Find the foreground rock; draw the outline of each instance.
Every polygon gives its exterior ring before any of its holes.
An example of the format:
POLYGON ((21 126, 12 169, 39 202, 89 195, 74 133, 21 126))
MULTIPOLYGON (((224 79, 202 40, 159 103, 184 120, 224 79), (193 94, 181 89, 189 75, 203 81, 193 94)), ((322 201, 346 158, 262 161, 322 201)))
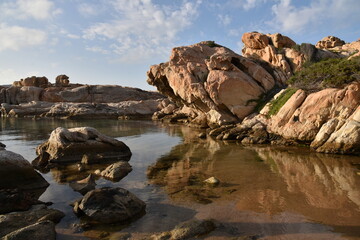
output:
POLYGON ((159 234, 151 236, 151 240, 178 240, 193 239, 200 235, 204 235, 207 234, 215 229, 216 227, 213 221, 209 220, 198 220, 194 219, 196 220, 191 220, 180 224, 176 226, 173 230, 159 234))
POLYGON ((38 173, 33 168, 29 162, 20 155, 6 150, 0 150, 0 213, 5 213, 20 210, 27 210, 34 204, 38 203, 38 199, 50 184, 38 173))
POLYGON ((102 163, 111 162, 122 160, 128 161, 131 156, 131 152, 128 146, 122 142, 102 134, 95 129, 90 127, 86 127, 66 129, 59 127, 54 130, 47 141, 37 147, 36 152, 38 156, 32 163, 35 167, 40 168, 51 167, 51 164, 63 164, 76 162, 80 163, 85 155, 90 155, 94 162, 98 162, 102 163))
POLYGON ((138 198, 133 194, 126 190, 121 188, 101 188, 88 192, 79 202, 75 203, 74 211, 79 214, 83 214, 92 221, 103 223, 111 223, 128 221, 144 212, 146 204, 138 198))
POLYGON ((53 209, 49 209, 44 205, 35 205, 29 210, 21 212, 14 212, 3 215, 0 215, 0 237, 3 237, 3 239, 55 239, 55 224, 59 222, 64 216, 63 212, 53 209), (49 237, 50 238, 45 238, 45 236, 49 237), (44 236, 44 238, 39 238, 42 237, 44 236))

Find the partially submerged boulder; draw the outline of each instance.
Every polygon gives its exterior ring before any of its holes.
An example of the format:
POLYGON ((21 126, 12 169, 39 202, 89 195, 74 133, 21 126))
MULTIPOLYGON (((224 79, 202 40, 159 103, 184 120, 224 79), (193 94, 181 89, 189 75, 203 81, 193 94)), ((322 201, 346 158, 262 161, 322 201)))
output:
POLYGON ((13 211, 29 209, 33 204, 37 203, 39 198, 49 185, 49 184, 40 174, 35 171, 29 162, 20 155, 10 151, 2 150, 0 152, 0 213, 5 213, 13 211))
POLYGON ((89 176, 81 180, 70 182, 69 185, 73 190, 79 192, 83 195, 84 195, 88 192, 95 189, 96 184, 93 173, 92 175, 91 173, 89 176))
POLYGON ((131 166, 128 162, 124 161, 120 161, 110 165, 104 170, 99 174, 105 178, 110 179, 114 181, 119 181, 126 176, 132 171, 132 167, 131 166))
POLYGON ((146 205, 145 203, 127 190, 122 188, 109 188, 105 187, 105 188, 98 189, 88 192, 79 202, 75 203, 74 211, 79 214, 83 214, 89 219, 96 222, 103 223, 108 223, 123 222, 135 217, 139 215, 144 212, 146 205))
POLYGON ((85 127, 66 129, 58 126, 51 134, 47 141, 37 147, 36 152, 38 156, 32 163, 34 167, 41 168, 50 167, 49 163, 61 164, 81 162, 83 155, 87 154, 100 158, 102 163, 109 162, 114 162, 122 160, 126 161, 130 160, 131 154, 129 147, 122 142, 102 134, 95 129, 90 127, 85 127))

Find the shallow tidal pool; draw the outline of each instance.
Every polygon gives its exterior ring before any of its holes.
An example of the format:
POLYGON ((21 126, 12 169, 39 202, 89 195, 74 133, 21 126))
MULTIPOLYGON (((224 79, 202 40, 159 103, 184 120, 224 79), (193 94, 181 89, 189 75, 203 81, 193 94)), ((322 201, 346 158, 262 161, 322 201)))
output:
POLYGON ((130 162, 134 170, 120 182, 113 182, 100 178, 96 180, 97 188, 106 186, 126 188, 147 203, 146 214, 130 223, 93 227, 83 230, 75 226, 81 222, 73 212, 70 204, 81 197, 80 193, 74 191, 69 186, 70 181, 79 180, 87 176, 89 172, 80 172, 73 166, 52 169, 49 173, 41 173, 50 185, 40 198, 41 201, 54 203, 49 207, 63 211, 66 215, 56 227, 58 239, 116 239, 120 232, 132 233, 133 239, 140 239, 151 234, 169 230, 179 223, 195 218, 200 219, 214 219, 218 227, 214 231, 199 239, 234 239, 239 236, 257 235, 261 239, 360 239, 360 157, 322 154, 315 153, 304 147, 276 147, 267 145, 244 146, 232 141, 227 142, 197 138, 201 130, 177 125, 171 125, 148 121, 92 120, 79 121, 43 119, 0 119, 0 141, 6 145, 6 149, 20 154, 30 162, 36 157, 35 148, 49 137, 52 130, 59 126, 67 128, 87 126, 94 127, 102 133, 114 137, 128 145, 133 153, 130 162), (211 176, 221 180, 218 186, 208 186, 203 181, 211 176))

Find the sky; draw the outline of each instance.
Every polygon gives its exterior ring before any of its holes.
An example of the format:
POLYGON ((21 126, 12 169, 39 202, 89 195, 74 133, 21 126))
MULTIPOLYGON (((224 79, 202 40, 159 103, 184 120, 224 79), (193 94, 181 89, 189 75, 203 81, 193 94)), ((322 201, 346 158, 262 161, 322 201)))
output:
POLYGON ((241 37, 243 33, 254 31, 265 33, 280 33, 289 37, 299 44, 304 42, 315 44, 324 37, 331 35, 336 36, 347 42, 355 41, 360 38, 360 0, 355 0, 0 0, 0 86, 30 76, 46 76, 53 84, 57 75, 64 74, 69 75, 71 83, 96 84, 106 84, 136 87, 147 90, 156 90, 146 83, 146 72, 151 65, 168 61, 173 47, 195 44, 201 41, 210 40, 227 47, 240 54, 242 47, 241 37))

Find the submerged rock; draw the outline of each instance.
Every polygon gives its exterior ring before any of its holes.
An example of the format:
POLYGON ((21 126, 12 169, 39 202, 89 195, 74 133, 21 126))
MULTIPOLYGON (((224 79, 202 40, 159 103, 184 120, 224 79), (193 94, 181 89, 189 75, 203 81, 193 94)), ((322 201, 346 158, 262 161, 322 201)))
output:
POLYGON ((100 159, 102 163, 114 161, 124 160, 128 161, 131 156, 131 152, 128 146, 122 142, 115 139, 99 133, 96 129, 89 127, 74 128, 68 129, 57 127, 51 134, 49 139, 45 142, 37 147, 36 152, 38 156, 32 163, 34 167, 41 168, 47 167, 51 163, 62 164, 78 162, 79 164, 81 162, 84 154, 92 154, 100 159))
POLYGON ((95 189, 96 183, 93 175, 91 173, 89 176, 84 179, 78 181, 70 182, 69 185, 73 190, 79 192, 83 195, 84 195, 88 192, 95 189))
POLYGON ((200 235, 203 235, 208 233, 214 230, 216 227, 213 221, 209 220, 199 220, 193 219, 195 220, 189 220, 189 221, 178 224, 173 230, 155 235, 151 236, 151 239, 156 240, 178 240, 193 239, 200 235))
POLYGON ((39 198, 49 185, 49 184, 40 174, 35 171, 29 162, 20 155, 10 151, 2 150, 0 152, 0 213, 5 213, 13 211, 29 209, 33 204, 37 203, 39 198))
POLYGON ((3 239, 6 240, 35 240, 33 239, 40 240, 55 240, 56 238, 55 224, 53 222, 49 221, 42 221, 44 222, 39 222, 25 227, 12 232, 6 235, 3 239))
POLYGON ((100 173, 100 175, 106 178, 110 179, 114 181, 119 181, 126 176, 132 171, 132 167, 131 166, 128 162, 124 161, 119 161, 121 162, 117 162, 110 165, 104 170, 100 173))
POLYGON ((88 192, 79 202, 74 204, 77 209, 75 209, 78 213, 82 213, 91 220, 96 222, 105 223, 109 223, 122 222, 128 220, 137 216, 144 212, 146 204, 141 200, 127 190, 120 188, 102 188, 88 192))

